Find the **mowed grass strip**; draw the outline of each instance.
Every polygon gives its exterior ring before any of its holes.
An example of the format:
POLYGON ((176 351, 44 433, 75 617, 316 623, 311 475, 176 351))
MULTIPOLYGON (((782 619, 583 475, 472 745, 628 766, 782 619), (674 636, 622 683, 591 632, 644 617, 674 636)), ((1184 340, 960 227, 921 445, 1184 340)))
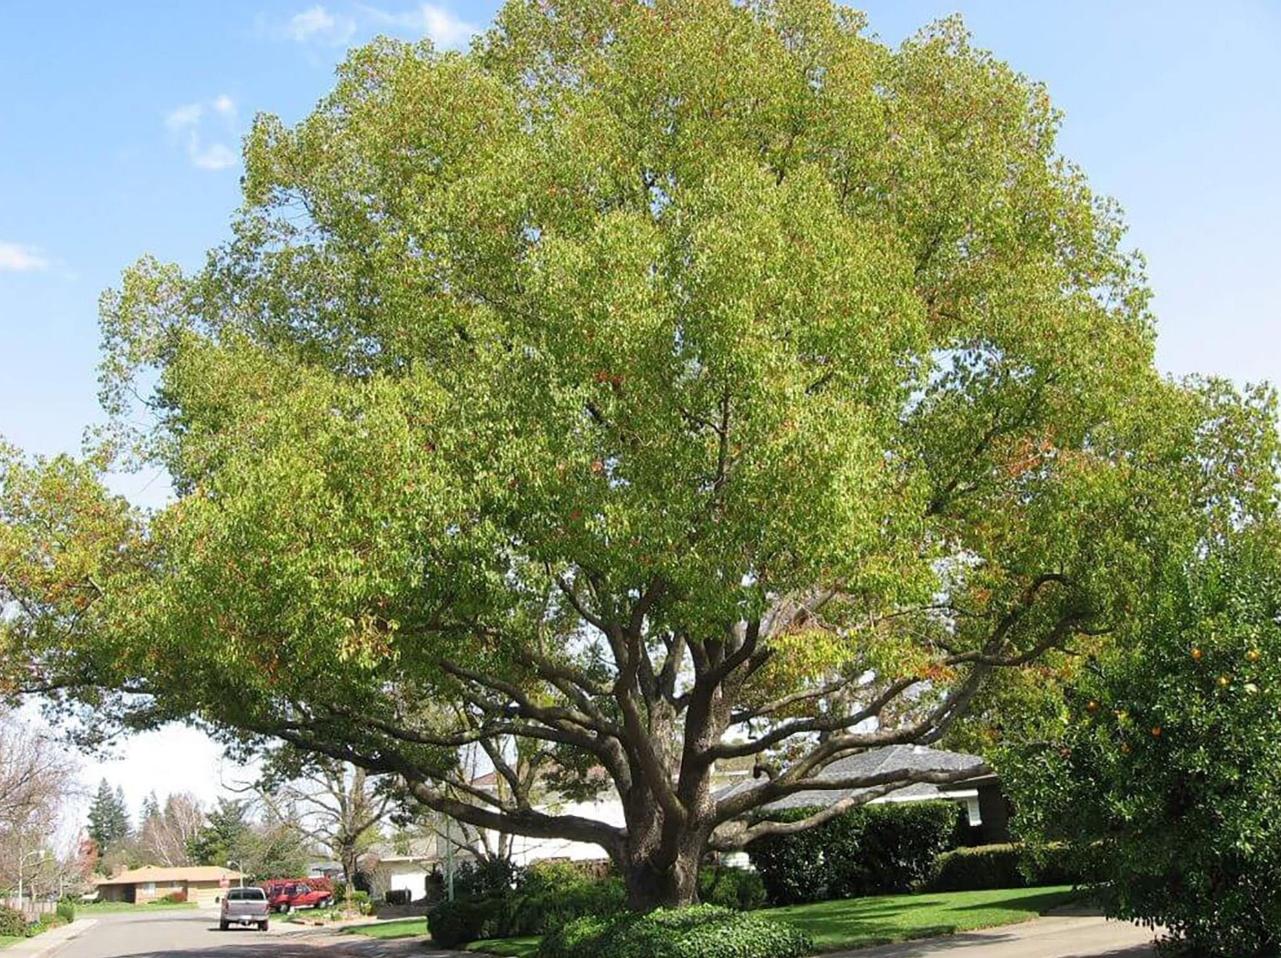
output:
POLYGON ((956 933, 1028 921, 1075 898, 1071 886, 1048 887, 880 896, 765 909, 760 914, 786 922, 808 933, 819 951, 831 951, 956 933))
MULTIPOLYGON (((763 909, 758 914, 793 925, 810 935, 818 953, 956 933, 1028 921, 1073 900, 1077 895, 1069 885, 1024 889, 1009 889, 881 896, 763 909)), ((513 958, 528 958, 537 950, 538 937, 480 940, 465 946, 466 950, 513 958)), ((415 918, 351 928, 352 933, 381 938, 400 938, 426 935, 424 919, 415 918)))

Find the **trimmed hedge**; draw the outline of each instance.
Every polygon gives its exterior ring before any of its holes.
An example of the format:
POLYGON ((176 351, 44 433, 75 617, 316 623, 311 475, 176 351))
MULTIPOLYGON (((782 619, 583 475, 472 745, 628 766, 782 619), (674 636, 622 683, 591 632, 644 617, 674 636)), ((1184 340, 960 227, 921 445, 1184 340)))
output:
POLYGON ((933 891, 956 891, 1032 887, 1043 885, 1084 884, 1088 881, 1074 862, 1071 850, 1065 846, 1045 846, 1034 850, 1020 844, 996 844, 992 845, 953 849, 938 856, 927 887, 933 891))
POLYGON ((643 915, 628 915, 611 918, 588 917, 571 922, 543 938, 537 953, 538 958, 741 958, 799 958, 812 952, 812 942, 804 933, 790 926, 756 915, 710 905, 701 905, 680 909, 662 909, 643 915))
MULTIPOLYGON (((909 892, 930 878, 938 855, 954 845, 962 808, 951 801, 872 804, 856 808, 820 826, 793 835, 768 837, 749 844, 747 851, 762 880, 769 902, 780 905, 909 892)), ((795 821, 815 813, 816 808, 793 809, 770 816, 776 820, 795 821)))
POLYGON ((75 921, 76 909, 74 903, 65 899, 58 902, 56 908, 56 913, 59 918, 68 923, 75 921))

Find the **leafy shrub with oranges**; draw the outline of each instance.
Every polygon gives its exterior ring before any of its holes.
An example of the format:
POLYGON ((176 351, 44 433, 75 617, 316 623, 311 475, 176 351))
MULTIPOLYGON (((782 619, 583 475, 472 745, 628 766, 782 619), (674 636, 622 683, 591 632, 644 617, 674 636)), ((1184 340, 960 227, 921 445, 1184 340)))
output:
POLYGON ((1281 667, 1281 567, 1275 530, 1257 530, 1225 543, 1154 585, 1151 612, 1136 632, 1086 669, 1067 699, 1065 722, 1057 740, 1010 750, 1002 767, 1019 812, 1016 824, 1029 839, 1066 841, 1076 849, 1083 872, 1101 877, 1097 889, 1112 916, 1162 926, 1197 955, 1270 956, 1281 950, 1281 667))

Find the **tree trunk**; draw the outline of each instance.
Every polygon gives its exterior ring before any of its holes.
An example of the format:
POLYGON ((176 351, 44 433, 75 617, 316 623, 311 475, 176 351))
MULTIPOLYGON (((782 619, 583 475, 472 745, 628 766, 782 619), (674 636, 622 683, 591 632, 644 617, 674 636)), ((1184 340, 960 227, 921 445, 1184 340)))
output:
POLYGON ((350 916, 354 911, 353 897, 356 890, 355 882, 356 872, 358 868, 358 857, 354 847, 342 847, 341 853, 345 884, 344 907, 345 912, 350 916))
POLYGON ((627 892, 629 909, 644 913, 659 908, 682 907, 698 903, 698 871, 705 843, 700 833, 679 835, 672 843, 675 847, 654 849, 649 853, 630 855, 619 865, 627 892))

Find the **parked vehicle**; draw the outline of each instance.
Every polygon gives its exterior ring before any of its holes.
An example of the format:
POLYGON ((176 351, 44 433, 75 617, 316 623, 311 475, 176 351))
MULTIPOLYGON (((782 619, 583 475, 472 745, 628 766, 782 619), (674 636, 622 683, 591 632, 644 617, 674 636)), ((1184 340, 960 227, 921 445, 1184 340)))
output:
POLYGON ((328 879, 322 878, 306 879, 272 880, 266 883, 264 887, 272 911, 287 914, 298 908, 314 908, 327 907, 333 903, 334 895, 332 885, 328 879))
POLYGON ((229 888, 221 898, 220 929, 225 932, 232 924, 245 925, 256 925, 259 930, 266 931, 269 926, 269 906, 266 892, 262 888, 252 887, 229 888))

